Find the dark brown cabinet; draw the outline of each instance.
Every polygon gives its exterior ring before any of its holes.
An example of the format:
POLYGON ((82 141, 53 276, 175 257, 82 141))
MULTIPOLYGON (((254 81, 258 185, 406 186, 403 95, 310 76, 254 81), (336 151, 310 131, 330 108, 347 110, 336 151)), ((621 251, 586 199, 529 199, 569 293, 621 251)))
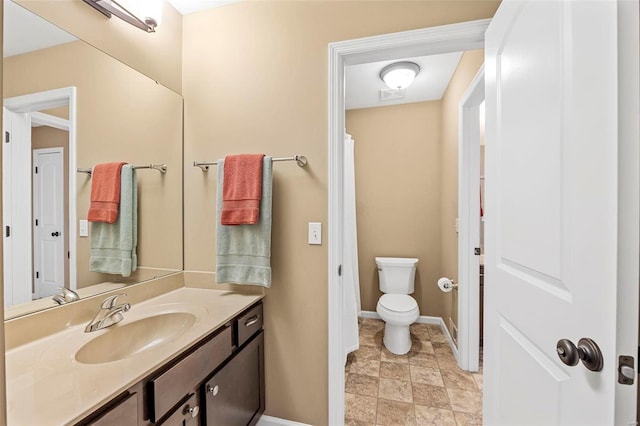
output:
POLYGON ((114 426, 147 426, 151 425, 176 426, 207 426, 211 425, 232 426, 255 425, 265 409, 264 381, 264 358, 263 307, 260 301, 239 314, 228 323, 214 331, 173 360, 162 366, 148 377, 83 420, 77 425, 114 426))
POLYGON ((200 419, 201 419, 200 404, 197 394, 191 394, 188 399, 177 408, 166 420, 161 423, 164 426, 197 426, 201 424, 200 419))
POLYGON ((133 394, 128 394, 107 406, 104 410, 95 414, 86 424, 93 426, 111 426, 115 425, 126 426, 138 426, 138 393, 131 393, 133 394))
POLYGON ((204 391, 203 402, 207 426, 229 426, 252 425, 256 423, 264 409, 264 339, 263 334, 261 330, 247 345, 235 354, 223 368, 204 384, 204 391))
POLYGON ((150 408, 150 422, 156 422, 168 413, 183 397, 196 389, 200 383, 229 357, 232 352, 232 327, 227 325, 223 329, 180 360, 149 380, 147 385, 150 408))

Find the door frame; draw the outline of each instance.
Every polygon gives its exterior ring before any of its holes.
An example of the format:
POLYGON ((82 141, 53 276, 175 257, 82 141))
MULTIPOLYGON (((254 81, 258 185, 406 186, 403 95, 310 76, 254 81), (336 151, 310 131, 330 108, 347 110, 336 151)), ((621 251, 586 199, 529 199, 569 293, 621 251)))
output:
POLYGON ((328 386, 329 424, 342 424, 344 420, 344 362, 342 329, 343 325, 343 290, 341 272, 343 261, 343 172, 344 162, 343 149, 345 122, 344 80, 345 66, 385 60, 478 49, 484 47, 484 33, 491 20, 485 19, 402 32, 331 43, 328 47, 328 101, 329 105, 328 118, 328 178, 329 182, 328 219, 329 236, 328 247, 328 386))
POLYGON ((22 196, 31 192, 31 123, 29 114, 18 113, 3 108, 3 130, 5 134, 5 142, 2 147, 3 155, 2 181, 3 189, 3 259, 4 265, 3 276, 5 284, 4 289, 5 302, 11 305, 26 303, 32 300, 33 276, 32 261, 32 226, 30 218, 31 200, 22 196), (18 163, 29 162, 20 168, 18 163), (17 239, 16 234, 25 236, 17 239), (24 282, 29 285, 19 285, 24 282))
MULTIPOLYGON (((69 243, 69 289, 77 289, 76 253, 77 237, 76 225, 77 221, 76 200, 76 155, 77 111, 77 88, 72 86, 3 99, 3 106, 9 110, 18 113, 28 113, 34 123, 47 125, 69 131, 69 150, 68 154, 69 168, 68 174, 69 188, 68 231, 69 243), (64 106, 68 106, 69 114, 68 120, 54 118, 38 111, 64 106)), ((30 245, 34 240, 30 238, 30 245)))
MULTIPOLYGON (((40 252, 38 243, 39 235, 42 230, 41 227, 35 225, 32 220, 33 238, 33 263, 35 271, 42 270, 42 260, 39 254, 40 252)), ((60 167, 64 177, 64 147, 55 147, 51 148, 44 148, 32 149, 33 154, 33 165, 38 157, 42 154, 59 154, 60 167)), ((37 179, 33 179, 32 192, 32 212, 40 211, 39 204, 40 197, 36 195, 38 191, 43 191, 37 179)), ((48 295, 43 296, 36 277, 34 280, 33 298, 39 298, 48 297, 48 295)), ((64 232, 64 223, 63 226, 63 238, 61 241, 63 254, 60 258, 62 265, 61 265, 63 273, 62 279, 64 280, 64 273, 66 266, 64 259, 64 250, 65 244, 63 239, 67 237, 64 232)), ((64 178, 60 183, 61 189, 60 194, 64 194, 64 178)), ((63 213, 61 217, 65 218, 65 207, 63 201, 62 206, 63 213)))
POLYGON ((461 369, 471 371, 479 371, 480 313, 479 256, 474 254, 474 249, 480 247, 480 200, 479 196, 480 180, 480 145, 481 141, 480 122, 480 105, 485 100, 484 64, 478 71, 460 101, 459 106, 458 187, 458 212, 459 222, 458 245, 458 344, 457 361, 461 369))

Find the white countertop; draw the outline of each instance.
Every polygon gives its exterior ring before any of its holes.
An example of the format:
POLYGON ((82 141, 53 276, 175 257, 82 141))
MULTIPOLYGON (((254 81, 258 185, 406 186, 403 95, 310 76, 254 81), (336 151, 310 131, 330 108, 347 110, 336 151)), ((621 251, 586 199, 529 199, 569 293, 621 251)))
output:
POLYGON ((8 425, 35 425, 39 426, 71 424, 79 421, 116 396, 149 375, 159 367, 207 335, 262 298, 260 295, 248 295, 208 289, 181 288, 132 306, 122 322, 112 327, 117 327, 157 313, 175 311, 189 311, 195 313, 198 318, 197 322, 183 334, 170 342, 129 358, 101 364, 84 364, 75 360, 75 353, 87 342, 108 331, 108 329, 90 333, 84 333, 85 324, 71 326, 59 332, 6 352, 7 408, 8 425))

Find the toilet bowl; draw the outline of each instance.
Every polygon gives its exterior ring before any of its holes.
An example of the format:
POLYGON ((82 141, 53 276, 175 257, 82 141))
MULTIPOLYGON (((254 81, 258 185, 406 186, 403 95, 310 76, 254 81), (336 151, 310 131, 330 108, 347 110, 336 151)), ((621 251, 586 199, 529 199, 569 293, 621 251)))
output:
POLYGON ((416 301, 410 295, 388 294, 384 294, 379 300, 377 304, 376 311, 385 323, 383 342, 386 348, 391 352, 398 355, 406 354, 411 349, 410 329, 410 325, 416 321, 419 316, 419 309, 416 301))
POLYGON ((376 311, 385 323, 383 342, 386 348, 391 352, 399 355, 407 353, 411 349, 410 325, 416 321, 419 316, 419 309, 416 301, 410 295, 414 292, 415 271, 418 258, 388 258, 376 257, 379 274, 379 283, 380 289, 384 294, 380 298, 377 304, 376 311))

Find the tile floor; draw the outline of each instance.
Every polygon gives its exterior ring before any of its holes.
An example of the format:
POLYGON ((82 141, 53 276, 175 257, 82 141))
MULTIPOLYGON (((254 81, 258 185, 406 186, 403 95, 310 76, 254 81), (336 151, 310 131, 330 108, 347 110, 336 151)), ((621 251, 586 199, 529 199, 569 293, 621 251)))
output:
POLYGON ((415 324, 411 325, 412 349, 408 354, 399 356, 389 352, 382 344, 384 323, 380 320, 362 318, 360 322, 360 349, 349 355, 345 371, 345 426, 381 425, 482 425, 482 367, 479 373, 469 373, 459 369, 441 328, 430 324, 415 324))

